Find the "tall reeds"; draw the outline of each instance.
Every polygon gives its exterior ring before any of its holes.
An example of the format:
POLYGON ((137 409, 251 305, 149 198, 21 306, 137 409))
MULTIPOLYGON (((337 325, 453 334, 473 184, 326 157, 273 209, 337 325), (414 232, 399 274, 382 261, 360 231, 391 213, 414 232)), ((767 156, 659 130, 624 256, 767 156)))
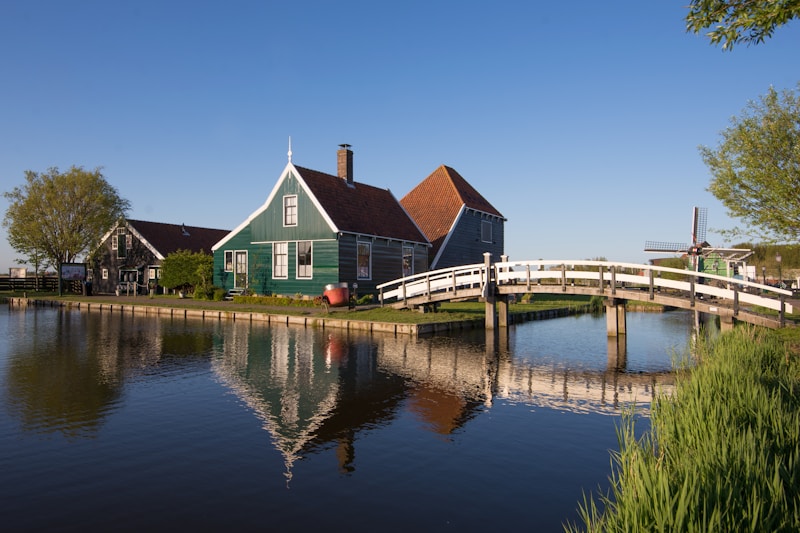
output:
POLYGON ((659 395, 653 402, 650 431, 637 438, 635 431, 635 415, 627 413, 618 429, 620 451, 613 454, 610 493, 584 499, 578 511, 585 526, 567 525, 567 531, 618 532, 652 531, 671 532, 756 532, 800 531, 800 391, 796 363, 788 356, 785 344, 772 331, 740 326, 734 331, 697 345, 698 364, 692 368, 680 370, 672 395, 659 395))

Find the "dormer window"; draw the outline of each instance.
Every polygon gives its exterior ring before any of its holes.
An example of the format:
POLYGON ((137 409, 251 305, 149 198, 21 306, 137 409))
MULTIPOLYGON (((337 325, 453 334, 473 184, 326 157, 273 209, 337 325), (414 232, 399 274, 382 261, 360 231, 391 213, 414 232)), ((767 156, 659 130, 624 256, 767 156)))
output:
POLYGON ((284 226, 297 226, 298 222, 297 217, 297 195, 291 195, 289 196, 284 196, 283 201, 284 212, 283 223, 284 226))

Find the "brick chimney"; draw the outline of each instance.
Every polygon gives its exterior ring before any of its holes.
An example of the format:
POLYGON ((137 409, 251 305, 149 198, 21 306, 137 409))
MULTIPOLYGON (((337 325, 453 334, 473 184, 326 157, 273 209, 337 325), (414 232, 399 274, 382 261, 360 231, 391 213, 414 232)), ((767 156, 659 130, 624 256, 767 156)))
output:
POLYGON ((337 166, 338 176, 346 181, 348 185, 353 185, 353 153, 350 149, 350 144, 340 144, 340 148, 337 152, 337 166))

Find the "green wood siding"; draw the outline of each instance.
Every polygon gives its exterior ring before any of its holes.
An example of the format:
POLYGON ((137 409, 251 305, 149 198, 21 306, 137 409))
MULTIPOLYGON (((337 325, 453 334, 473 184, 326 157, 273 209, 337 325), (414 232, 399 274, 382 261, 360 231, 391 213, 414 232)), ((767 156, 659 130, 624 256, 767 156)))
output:
MULTIPOLYGON (((224 261, 225 251, 245 250, 248 251, 248 262, 252 261, 250 254, 251 248, 250 227, 246 226, 238 233, 225 243, 224 247, 214 252, 214 285, 226 289, 230 289, 234 287, 234 272, 225 272, 224 267, 224 261)), ((250 264, 247 268, 250 269, 250 264)))
MULTIPOLYGON (((371 255, 372 275, 370 280, 357 279, 357 245, 358 239, 353 235, 344 234, 339 241, 339 259, 340 281, 347 282, 351 287, 353 283, 358 283, 358 291, 359 295, 370 293, 377 295, 376 285, 402 277, 402 253, 403 243, 399 241, 380 239, 363 239, 371 244, 371 255)), ((405 243, 405 246, 414 246, 414 273, 419 273, 427 270, 428 262, 427 256, 428 248, 422 245, 405 243)))
POLYGON ((282 183, 269 206, 251 222, 252 242, 264 242, 310 240, 335 238, 335 234, 299 183, 296 177, 290 173, 282 183), (284 227, 283 214, 283 198, 288 195, 297 195, 297 226, 284 227))
POLYGON ((473 211, 468 211, 462 215, 441 256, 435 268, 438 269, 469 264, 480 263, 484 261, 483 252, 491 252, 493 260, 498 261, 504 252, 504 222, 495 218, 487 218, 473 211), (482 220, 489 220, 492 224, 492 243, 481 242, 481 224, 482 220))

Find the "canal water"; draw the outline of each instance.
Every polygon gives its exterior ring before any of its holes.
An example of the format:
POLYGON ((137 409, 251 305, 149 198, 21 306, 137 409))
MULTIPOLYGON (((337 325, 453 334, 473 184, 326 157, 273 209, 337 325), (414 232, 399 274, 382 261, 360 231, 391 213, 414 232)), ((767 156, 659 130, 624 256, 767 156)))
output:
POLYGON ((585 494, 607 488, 620 413, 637 404, 639 428, 646 428, 649 402, 655 391, 670 388, 672 356, 685 352, 693 323, 689 313, 629 313, 627 350, 607 341, 604 318, 587 315, 518 324, 492 338, 481 331, 423 338, 267 325, 260 323, 163 318, 126 313, 13 307, 0 306, 0 391, 0 522, 4 531, 164 531, 171 530, 294 531, 483 531, 498 530, 561 531, 563 522, 577 520, 576 509, 585 494))

